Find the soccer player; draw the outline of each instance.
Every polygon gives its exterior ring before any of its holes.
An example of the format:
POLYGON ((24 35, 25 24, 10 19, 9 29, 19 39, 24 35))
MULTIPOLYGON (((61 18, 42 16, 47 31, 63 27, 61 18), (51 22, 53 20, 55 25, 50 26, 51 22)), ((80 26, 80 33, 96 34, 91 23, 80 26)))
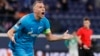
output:
POLYGON ((35 41, 37 37, 40 33, 44 33, 46 36, 48 40, 52 41, 59 40, 63 40, 68 39, 72 36, 69 34, 67 34, 67 30, 62 36, 53 35, 50 30, 50 25, 48 19, 44 16, 45 12, 45 7, 42 1, 36 1, 33 5, 33 12, 35 13, 31 13, 24 16, 19 20, 17 24, 16 24, 7 32, 8 36, 9 37, 11 41, 9 45, 9 46, 11 49, 13 53, 13 56, 34 56, 34 49, 33 51, 35 41))
POLYGON ((70 39, 65 40, 65 45, 68 49, 69 53, 69 56, 78 56, 78 43, 81 43, 80 39, 77 37, 76 31, 75 31, 71 34, 74 36, 70 39))
POLYGON ((77 32, 78 37, 82 40, 81 41, 79 48, 79 56, 93 56, 93 53, 91 49, 92 45, 91 41, 91 37, 93 33, 93 31, 94 30, 90 29, 90 25, 91 23, 88 17, 86 17, 83 21, 83 27, 79 28, 77 32))

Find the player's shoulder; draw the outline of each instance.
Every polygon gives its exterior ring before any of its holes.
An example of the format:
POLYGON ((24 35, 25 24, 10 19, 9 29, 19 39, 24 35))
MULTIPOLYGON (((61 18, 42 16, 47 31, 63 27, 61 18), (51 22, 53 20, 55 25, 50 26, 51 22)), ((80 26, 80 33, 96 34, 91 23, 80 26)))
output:
POLYGON ((85 30, 83 29, 85 28, 81 27, 77 30, 80 31, 85 30))
POLYGON ((20 20, 23 21, 28 21, 32 13, 28 14, 27 14, 23 16, 20 20))

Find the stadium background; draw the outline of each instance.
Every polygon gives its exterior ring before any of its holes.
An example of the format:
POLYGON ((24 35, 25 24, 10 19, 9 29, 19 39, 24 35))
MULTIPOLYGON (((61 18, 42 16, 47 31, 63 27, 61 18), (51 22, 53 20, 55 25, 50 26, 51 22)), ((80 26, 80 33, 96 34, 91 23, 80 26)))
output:
MULTIPOLYGON (((50 21, 51 25, 51 29, 54 34, 59 34, 63 33, 67 28, 69 30, 69 34, 70 33, 75 30, 76 30, 80 27, 82 26, 82 21, 84 17, 89 17, 91 21, 92 25, 91 23, 91 28, 92 28, 94 32, 93 39, 92 39, 94 55, 96 56, 100 56, 100 34, 99 36, 100 32, 100 0, 44 0, 45 5, 46 7, 46 11, 47 9, 45 16, 46 14, 46 16, 50 21)), ((28 13, 31 13, 32 11, 32 4, 33 4, 35 0, 0 0, 0 56, 11 56, 11 51, 8 47, 9 39, 7 37, 6 33, 8 30, 9 29, 24 15, 28 13)), ((68 54, 67 55, 68 49, 65 47, 64 42, 65 41, 50 42, 46 40, 44 35, 40 35, 39 39, 38 37, 37 39, 35 47, 35 50, 36 56, 67 56, 68 54)))

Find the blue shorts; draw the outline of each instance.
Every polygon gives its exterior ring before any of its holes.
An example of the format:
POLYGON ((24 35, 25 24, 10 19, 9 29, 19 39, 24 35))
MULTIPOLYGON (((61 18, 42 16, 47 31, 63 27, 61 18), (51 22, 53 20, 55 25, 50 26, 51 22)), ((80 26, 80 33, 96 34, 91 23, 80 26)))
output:
POLYGON ((16 43, 16 44, 12 42, 9 43, 9 48, 12 50, 13 56, 34 56, 34 52, 33 48, 28 45, 20 45, 16 43))
POLYGON ((33 49, 30 50, 29 48, 25 49, 24 49, 20 47, 16 47, 16 48, 12 50, 13 56, 34 56, 34 54, 33 49))

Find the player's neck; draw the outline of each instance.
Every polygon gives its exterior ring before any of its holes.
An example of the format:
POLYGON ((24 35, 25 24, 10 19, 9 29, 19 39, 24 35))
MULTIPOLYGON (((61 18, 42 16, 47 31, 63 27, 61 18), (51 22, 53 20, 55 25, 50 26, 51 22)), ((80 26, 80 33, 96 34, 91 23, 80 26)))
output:
POLYGON ((91 28, 89 27, 85 27, 84 25, 84 28, 89 29, 91 28))
POLYGON ((37 21, 40 20, 40 16, 39 18, 35 13, 34 16, 37 21))

